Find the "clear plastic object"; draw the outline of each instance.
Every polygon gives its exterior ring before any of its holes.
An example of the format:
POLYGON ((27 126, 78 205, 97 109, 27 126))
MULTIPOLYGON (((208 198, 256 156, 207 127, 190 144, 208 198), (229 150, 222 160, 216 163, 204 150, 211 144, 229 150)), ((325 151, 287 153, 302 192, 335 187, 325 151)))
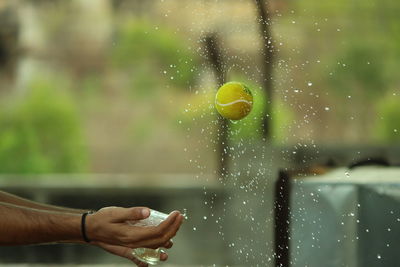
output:
MULTIPOLYGON (((162 252, 165 252, 161 249, 137 248, 132 250, 132 255, 134 256, 139 260, 143 262, 147 263, 151 265, 155 265, 159 263, 160 261, 160 256, 162 252)), ((128 224, 136 226, 146 227, 151 226, 157 226, 169 216, 169 215, 158 211, 152 210, 150 210, 150 216, 147 218, 142 220, 136 221, 128 221, 128 224)))

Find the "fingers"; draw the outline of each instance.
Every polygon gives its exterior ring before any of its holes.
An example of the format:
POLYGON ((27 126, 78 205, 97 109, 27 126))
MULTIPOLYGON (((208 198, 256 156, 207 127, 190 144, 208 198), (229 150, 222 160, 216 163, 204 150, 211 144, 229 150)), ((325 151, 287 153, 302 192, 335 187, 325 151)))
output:
POLYGON ((173 225, 176 221, 179 216, 181 216, 179 212, 177 211, 175 211, 171 213, 166 220, 165 220, 156 227, 159 232, 163 233, 169 229, 171 225, 173 225))
POLYGON ((176 219, 174 223, 172 225, 168 230, 168 232, 162 237, 165 239, 161 239, 165 242, 163 243, 171 242, 172 245, 172 243, 171 239, 175 236, 181 225, 184 219, 183 215, 179 214, 176 219))
POLYGON ((172 240, 170 240, 161 247, 163 247, 169 249, 173 246, 173 244, 172 240))
MULTIPOLYGON (((175 220, 167 229, 163 228, 159 228, 163 230, 164 231, 159 232, 159 235, 158 235, 152 239, 144 240, 142 242, 138 242, 140 245, 140 247, 144 247, 151 248, 155 249, 165 245, 170 245, 169 243, 171 238, 175 236, 180 227, 182 223, 184 218, 181 214, 177 213, 175 220)), ((172 246, 172 241, 171 244, 172 246)))
POLYGON ((131 230, 126 223, 126 221, 139 220, 147 218, 150 214, 150 209, 145 207, 119 208, 121 207, 108 207, 101 209, 97 212, 93 214, 86 217, 86 233, 89 238, 93 241, 100 241, 108 243, 112 243, 118 245, 123 245, 127 242, 123 242, 122 239, 126 240, 128 242, 133 242, 132 237, 136 237, 136 234, 129 235, 125 234, 131 230))
POLYGON ((166 261, 168 258, 168 254, 164 252, 162 252, 160 256, 160 260, 162 261, 166 261))
POLYGON ((131 257, 133 257, 132 261, 139 267, 148 267, 148 264, 143 262, 142 262, 133 256, 131 257))
POLYGON ((150 213, 150 209, 145 207, 135 207, 131 208, 117 208, 112 211, 112 215, 111 221, 114 222, 125 222, 131 220, 141 220, 146 218, 149 217, 150 213))
MULTIPOLYGON (((143 227, 129 226, 129 231, 125 232, 126 233, 131 236, 135 236, 135 242, 150 240, 157 238, 158 238, 166 233, 175 222, 179 215, 180 216, 181 216, 179 212, 174 212, 169 215, 167 219, 165 220, 159 225, 155 227, 143 227)), ((168 239, 163 243, 165 243, 170 239, 168 239)))
POLYGON ((172 212, 165 220, 156 227, 152 226, 148 227, 136 226, 127 224, 126 221, 133 220, 140 220, 150 215, 150 209, 143 207, 136 207, 132 208, 110 208, 91 216, 100 216, 98 220, 92 220, 95 221, 101 222, 98 227, 90 227, 98 231, 90 231, 98 234, 93 240, 124 247, 134 248, 143 247, 155 249, 161 247, 170 248, 174 245, 170 239, 175 236, 183 221, 183 216, 177 211, 172 212), (108 222, 105 221, 108 216, 108 222), (101 231, 97 229, 102 229, 101 231))
MULTIPOLYGON (((132 261, 139 267, 148 267, 148 264, 140 261, 132 254, 132 249, 130 248, 125 247, 116 245, 111 245, 106 243, 100 242, 95 242, 94 245, 96 245, 102 248, 108 252, 118 256, 126 258, 132 261)), ((163 260, 163 258, 167 259, 169 255, 161 255, 159 260, 163 260)))

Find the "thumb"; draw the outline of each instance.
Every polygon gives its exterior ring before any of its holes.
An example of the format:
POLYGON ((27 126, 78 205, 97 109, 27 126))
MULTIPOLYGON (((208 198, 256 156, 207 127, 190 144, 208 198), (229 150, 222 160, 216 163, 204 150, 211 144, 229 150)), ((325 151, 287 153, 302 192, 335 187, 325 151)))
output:
POLYGON ((118 209, 118 212, 114 211, 113 216, 114 216, 113 221, 118 222, 123 222, 131 220, 141 220, 146 218, 149 217, 150 213, 150 209, 146 207, 133 207, 131 208, 122 208, 118 209))

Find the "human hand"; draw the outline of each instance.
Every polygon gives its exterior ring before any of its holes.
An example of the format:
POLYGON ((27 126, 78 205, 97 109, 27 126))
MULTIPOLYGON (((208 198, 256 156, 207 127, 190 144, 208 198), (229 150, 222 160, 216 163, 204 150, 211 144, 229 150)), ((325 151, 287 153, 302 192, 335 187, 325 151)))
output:
MULTIPOLYGON (((107 207, 101 209, 97 212, 86 217, 86 233, 89 239, 96 243, 101 243, 128 248, 138 248, 140 247, 156 249, 160 247, 171 247, 173 243, 169 240, 175 236, 179 228, 183 221, 183 217, 177 210, 171 213, 166 220, 165 220, 157 226, 152 226, 144 227, 131 225, 127 224, 127 221, 141 220, 150 216, 150 209, 143 207, 124 208, 116 207, 107 207)), ((122 249, 117 250, 122 253, 122 249)))
MULTIPOLYGON (((99 242, 94 242, 94 245, 100 247, 108 252, 121 257, 126 258, 131 261, 135 263, 138 267, 147 267, 150 266, 146 263, 142 262, 135 257, 132 253, 132 249, 131 248, 115 245, 110 245, 105 243, 99 242)), ((168 258, 168 254, 164 252, 162 252, 160 256, 160 260, 165 262, 168 258)), ((172 247, 172 242, 166 245, 167 247, 168 248, 172 247)))

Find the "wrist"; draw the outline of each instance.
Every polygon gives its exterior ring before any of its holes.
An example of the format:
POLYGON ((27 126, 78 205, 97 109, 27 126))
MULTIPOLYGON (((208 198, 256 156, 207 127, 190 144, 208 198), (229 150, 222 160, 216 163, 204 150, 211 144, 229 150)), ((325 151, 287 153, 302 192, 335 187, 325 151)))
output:
MULTIPOLYGON (((95 242, 99 241, 98 234, 98 219, 96 215, 96 211, 89 211, 85 219, 85 233, 87 238, 90 242, 92 244, 95 242)), ((82 224, 81 227, 81 239, 84 243, 88 243, 84 240, 82 233, 82 224)))
POLYGON ((94 213, 94 211, 87 211, 83 213, 81 217, 81 233, 83 241, 87 242, 85 243, 90 243, 92 241, 91 238, 89 238, 87 227, 87 217, 94 213))

